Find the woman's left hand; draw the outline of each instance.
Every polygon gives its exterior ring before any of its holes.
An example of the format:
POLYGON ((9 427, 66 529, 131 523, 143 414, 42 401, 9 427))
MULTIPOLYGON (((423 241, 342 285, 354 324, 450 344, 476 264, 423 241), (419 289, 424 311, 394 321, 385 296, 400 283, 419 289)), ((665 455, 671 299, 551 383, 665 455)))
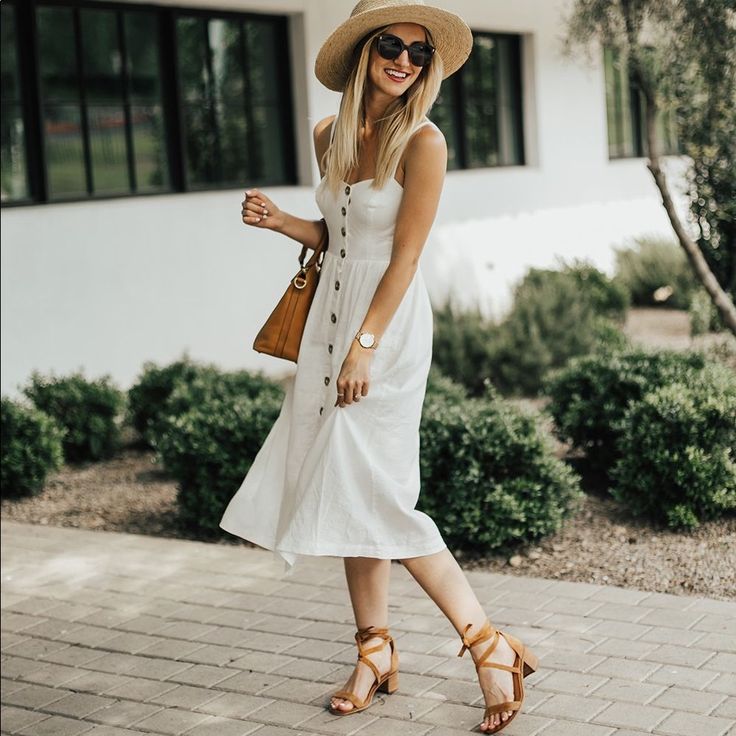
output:
POLYGON ((354 402, 358 402, 362 396, 367 396, 370 382, 370 367, 374 353, 373 349, 364 348, 354 341, 343 363, 336 383, 338 396, 334 406, 343 407, 354 402))

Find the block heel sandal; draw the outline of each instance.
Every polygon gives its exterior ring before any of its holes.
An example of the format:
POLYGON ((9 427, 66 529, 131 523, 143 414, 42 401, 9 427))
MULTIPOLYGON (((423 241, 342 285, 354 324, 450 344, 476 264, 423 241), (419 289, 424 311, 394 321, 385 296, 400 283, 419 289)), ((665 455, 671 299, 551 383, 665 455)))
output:
POLYGON ((355 638, 358 648, 358 661, 366 664, 373 671, 375 679, 365 699, 361 701, 354 692, 346 690, 339 690, 330 696, 346 699, 353 703, 354 707, 345 711, 328 706, 329 711, 336 715, 349 715, 364 710, 370 706, 377 691, 392 693, 398 689, 398 655, 393 637, 388 633, 388 629, 371 626, 366 628, 357 630, 355 638), (387 642, 391 648, 391 664, 388 672, 381 675, 376 666, 366 655, 382 650, 387 642), (383 638, 384 643, 364 649, 363 643, 372 638, 383 638))
POLYGON ((482 667, 492 667, 512 672, 514 692, 514 700, 500 703, 485 707, 483 720, 494 714, 509 711, 513 711, 512 715, 505 721, 484 731, 478 727, 481 734, 496 734, 510 724, 521 709, 525 696, 523 678, 534 672, 538 669, 538 658, 517 638, 494 628, 487 619, 479 632, 470 639, 465 636, 472 624, 466 626, 461 637, 463 644, 457 656, 462 657, 466 651, 475 644, 493 638, 492 642, 475 663, 476 672, 482 667), (509 666, 499 663, 486 661, 497 646, 500 636, 504 637, 516 654, 514 665, 509 666))

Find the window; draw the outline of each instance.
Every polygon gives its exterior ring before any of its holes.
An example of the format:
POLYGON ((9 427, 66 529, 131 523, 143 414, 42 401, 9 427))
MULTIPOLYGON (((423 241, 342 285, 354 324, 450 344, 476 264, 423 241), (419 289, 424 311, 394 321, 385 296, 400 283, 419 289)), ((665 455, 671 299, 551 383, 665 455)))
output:
MULTIPOLYGON (((625 58, 615 49, 608 47, 604 49, 604 58, 609 158, 643 157, 648 155, 645 125, 645 98, 631 78, 625 58)), ((657 117, 656 124, 661 153, 675 155, 680 153, 674 117, 669 111, 660 111, 657 117)))
POLYGON ((295 183, 286 19, 282 17, 66 0, 40 0, 33 4, 4 0, 2 7, 2 203, 30 201, 64 201, 101 197, 210 189, 232 186, 295 183), (26 135, 23 120, 30 121, 34 135, 26 135))
POLYGON ((29 190, 26 154, 26 138, 21 97, 21 86, 19 71, 16 23, 16 7, 4 1, 0 6, 1 61, 1 105, 0 134, 1 148, 0 197, 2 201, 22 201, 29 199, 29 190))
POLYGON ((521 44, 519 35, 474 32, 473 50, 467 62, 460 70, 443 82, 439 96, 428 116, 442 129, 448 144, 448 169, 474 168, 524 164, 524 156, 521 93, 521 44))

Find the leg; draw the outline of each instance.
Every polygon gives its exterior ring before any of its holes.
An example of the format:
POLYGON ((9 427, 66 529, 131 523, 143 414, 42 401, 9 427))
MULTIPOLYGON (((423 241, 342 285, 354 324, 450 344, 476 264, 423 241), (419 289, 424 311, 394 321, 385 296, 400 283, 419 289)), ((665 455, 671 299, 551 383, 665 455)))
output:
MULTIPOLYGON (((448 548, 435 554, 400 560, 405 567, 450 621, 458 633, 462 634, 466 625, 472 623, 472 627, 467 634, 469 638, 480 629, 487 617, 463 571, 448 548)), ((479 671, 479 681, 487 705, 514 699, 512 673, 494 668, 482 667, 479 671)), ((490 661, 513 665, 516 654, 502 636, 497 645, 490 657, 490 661)), ((481 729, 485 730, 507 720, 512 714, 512 710, 492 715, 482 723, 481 729)), ((474 645, 470 651, 474 659, 482 655, 490 643, 486 641, 474 645)))
MULTIPOLYGON (((362 557, 345 557, 344 562, 347 582, 357 628, 365 628, 372 625, 381 628, 388 626, 388 590, 391 560, 362 557)), ((364 699, 374 680, 373 672, 363 663, 359 663, 344 688, 364 699)), ((367 655, 382 673, 389 671, 391 662, 390 647, 386 645, 383 650, 367 655)), ((348 711, 354 707, 351 701, 341 698, 332 698, 331 703, 333 708, 348 711)), ((376 637, 364 642, 367 648, 383 643, 382 638, 376 637)))

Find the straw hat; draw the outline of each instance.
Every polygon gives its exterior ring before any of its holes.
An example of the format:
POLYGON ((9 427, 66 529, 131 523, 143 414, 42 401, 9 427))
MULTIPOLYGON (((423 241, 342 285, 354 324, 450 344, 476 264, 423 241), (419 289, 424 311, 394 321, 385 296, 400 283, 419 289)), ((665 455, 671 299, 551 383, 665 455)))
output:
POLYGON ((339 26, 326 40, 318 53, 315 65, 315 73, 320 82, 331 90, 342 91, 350 73, 354 47, 365 35, 378 28, 401 22, 417 23, 427 28, 431 32, 436 50, 444 64, 444 78, 449 77, 465 63, 471 51, 473 40, 471 30, 459 16, 451 12, 426 4, 421 0, 360 0, 353 9, 349 18, 339 26))

